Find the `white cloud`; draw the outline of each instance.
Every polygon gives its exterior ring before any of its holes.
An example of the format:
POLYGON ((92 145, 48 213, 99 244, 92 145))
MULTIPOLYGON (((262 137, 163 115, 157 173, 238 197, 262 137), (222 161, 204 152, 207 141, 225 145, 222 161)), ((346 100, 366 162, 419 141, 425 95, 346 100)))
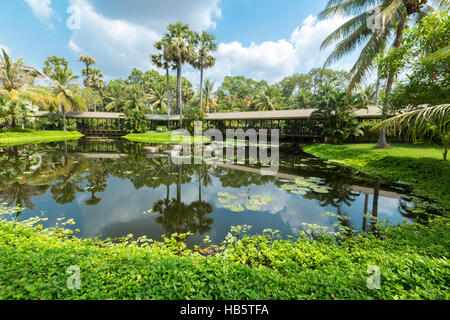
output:
MULTIPOLYGON (((244 75, 259 80, 266 80, 271 83, 279 81, 283 78, 297 72, 307 73, 313 68, 322 66, 332 49, 320 50, 320 46, 322 42, 329 34, 346 21, 347 18, 337 17, 327 20, 318 21, 316 17, 310 15, 303 21, 301 26, 298 27, 293 31, 289 40, 283 39, 276 42, 270 41, 259 44, 252 43, 249 47, 244 47, 239 42, 223 43, 220 44, 216 55, 217 59, 217 65, 206 72, 206 76, 217 81, 221 81, 225 75, 244 75)), ((338 69, 342 69, 349 70, 352 65, 353 58, 350 57, 331 67, 338 69)))
MULTIPOLYGON (((70 0, 70 4, 78 6, 81 13, 81 29, 73 31, 68 47, 77 54, 85 54, 95 57, 108 79, 127 76, 133 67, 145 70, 152 68, 149 56, 154 53, 153 43, 160 38, 168 23, 179 21, 190 24, 193 29, 198 30, 215 28, 216 21, 221 15, 219 0, 189 0, 181 2, 177 0, 157 0, 153 1, 137 0, 131 5, 127 0, 117 0, 106 6, 99 0, 70 0)), ((279 81, 283 78, 297 72, 309 72, 311 68, 321 67, 332 49, 320 50, 320 45, 327 35, 348 19, 340 17, 320 21, 310 14, 292 33, 289 39, 259 43, 252 43, 247 47, 238 42, 220 43, 216 53, 217 63, 215 67, 205 71, 205 77, 216 81, 218 86, 226 75, 243 75, 259 80, 266 79, 270 84, 279 81)), ((183 74, 196 86, 199 80, 198 71, 186 65, 183 74)), ((353 55, 332 66, 332 68, 349 70, 355 60, 353 55)))
POLYGON ((104 72, 107 79, 126 76, 134 67, 145 70, 151 69, 150 55, 156 52, 152 44, 160 38, 162 33, 168 24, 175 21, 180 21, 190 24, 192 28, 199 30, 210 28, 215 26, 214 18, 221 16, 217 5, 218 0, 185 1, 181 2, 173 0, 145 1, 137 0, 131 5, 127 1, 118 0, 106 6, 100 6, 101 1, 91 0, 70 0, 71 4, 77 6, 81 15, 79 30, 74 30, 68 45, 71 50, 77 54, 85 54, 95 57, 100 67, 104 72))
POLYGON ((51 0, 24 0, 31 9, 36 18, 40 21, 49 25, 49 27, 53 28, 53 24, 50 24, 50 19, 54 12, 52 8, 51 7, 51 0))

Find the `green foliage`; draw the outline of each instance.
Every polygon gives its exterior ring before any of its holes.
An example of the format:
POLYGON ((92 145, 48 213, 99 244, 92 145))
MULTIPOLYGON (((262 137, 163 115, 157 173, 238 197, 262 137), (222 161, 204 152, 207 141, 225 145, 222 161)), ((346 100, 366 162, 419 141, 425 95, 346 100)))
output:
POLYGON ((194 132, 194 122, 198 121, 202 122, 203 126, 202 130, 206 128, 206 120, 205 122, 206 117, 206 113, 202 111, 199 107, 190 107, 192 108, 185 109, 183 115, 184 120, 186 124, 185 129, 189 131, 192 135, 194 132))
POLYGON ((395 72, 404 72, 408 75, 404 80, 400 80, 391 97, 391 104, 394 109, 402 109, 405 105, 418 106, 423 104, 436 105, 448 103, 448 98, 450 95, 450 70, 448 66, 450 63, 450 57, 436 60, 431 58, 434 53, 447 47, 450 41, 450 22, 448 12, 439 12, 424 18, 421 23, 406 31, 401 45, 397 48, 392 49, 387 52, 383 58, 378 61, 382 73, 385 78, 390 70, 395 70, 395 72))
MULTIPOLYGON (((224 244, 216 255, 201 256, 197 250, 187 250, 184 243, 187 234, 175 234, 158 243, 144 237, 134 240, 130 234, 119 241, 91 239, 82 240, 72 237, 76 232, 64 228, 74 221, 61 221, 54 228, 44 229, 38 225, 39 217, 21 223, 0 221, 0 299, 48 299, 194 299, 218 300, 229 299, 326 299, 448 299, 448 283, 450 276, 447 259, 448 254, 450 223, 445 219, 436 219, 427 226, 405 224, 399 227, 378 227, 384 239, 365 234, 352 238, 332 237, 321 231, 316 232, 316 241, 302 232, 297 240, 281 239, 276 230, 265 230, 262 235, 248 236, 249 226, 233 227, 224 244), (69 275, 66 271, 71 265, 80 267, 81 285, 79 290, 71 290, 66 286, 69 275), (373 265, 380 268, 381 289, 367 289, 368 267, 373 265)), ((315 232, 308 229, 310 236, 315 232)))
POLYGON ((132 110, 128 112, 127 113, 127 118, 125 119, 124 126, 126 131, 132 133, 143 133, 148 131, 149 130, 148 121, 146 117, 145 113, 142 112, 138 110, 132 110))
POLYGON ((63 121, 61 117, 56 114, 52 113, 50 113, 42 117, 37 118, 35 125, 37 129, 44 130, 58 130, 63 128, 63 121))
POLYGON ((415 192, 419 195, 427 196, 434 201, 444 207, 448 211, 450 208, 450 181, 448 178, 450 175, 450 164, 442 161, 442 155, 439 148, 425 145, 392 144, 390 149, 376 149, 373 144, 355 144, 351 145, 334 146, 330 145, 311 145, 304 148, 305 151, 320 157, 335 160, 342 163, 354 166, 358 169, 374 174, 380 174, 392 181, 403 181, 408 182, 415 188, 415 192))

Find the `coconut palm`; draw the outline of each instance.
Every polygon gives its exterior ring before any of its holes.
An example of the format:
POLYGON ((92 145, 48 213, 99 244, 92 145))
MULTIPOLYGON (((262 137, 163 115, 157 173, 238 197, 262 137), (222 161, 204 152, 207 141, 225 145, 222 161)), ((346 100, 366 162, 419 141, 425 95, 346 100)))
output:
POLYGON ((213 99, 213 97, 215 82, 211 80, 207 79, 206 78, 205 83, 202 92, 202 93, 205 98, 203 102, 202 103, 202 110, 205 112, 210 112, 211 107, 216 113, 217 111, 217 104, 213 99))
POLYGON ((105 89, 104 96, 105 94, 105 101, 106 105, 105 108, 107 111, 111 111, 120 112, 124 111, 125 102, 125 98, 127 86, 122 80, 114 80, 109 82, 105 89))
POLYGON ((40 72, 33 68, 25 66, 22 57, 15 62, 13 62, 6 52, 2 48, 2 56, 0 60, 0 96, 7 96, 9 100, 13 102, 20 99, 29 101, 36 105, 43 107, 47 107, 51 103, 52 99, 51 95, 45 89, 39 88, 34 86, 34 80, 43 76, 40 72))
POLYGON ((69 112, 73 110, 80 111, 86 110, 86 102, 84 98, 69 88, 73 82, 77 78, 64 60, 56 60, 55 57, 51 57, 46 61, 44 72, 53 82, 54 105, 61 107, 61 109, 63 116, 63 127, 66 132, 66 112, 69 112))
POLYGON ((167 54, 171 57, 171 61, 175 64, 177 71, 177 94, 176 101, 178 110, 181 117, 180 125, 182 126, 182 66, 186 63, 192 63, 195 58, 195 47, 193 34, 190 30, 188 25, 179 22, 174 24, 169 24, 167 28, 169 32, 168 36, 170 39, 170 43, 167 49, 167 54))
POLYGON ((312 93, 310 89, 308 88, 301 88, 298 92, 294 99, 296 106, 301 109, 305 109, 309 108, 310 105, 312 100, 312 93))
MULTIPOLYGON (((400 46, 403 34, 408 22, 413 21, 417 22, 428 13, 435 10, 428 4, 428 0, 329 0, 325 10, 319 15, 323 18, 328 18, 335 15, 354 16, 333 32, 323 41, 322 48, 328 47, 335 42, 340 41, 326 61, 325 67, 339 60, 345 55, 353 51, 362 44, 365 44, 359 57, 351 71, 352 79, 349 85, 350 92, 362 81, 364 77, 373 66, 376 58, 383 52, 390 41, 394 38, 392 47, 396 48, 400 46), (380 10, 380 26, 371 30, 369 22, 373 17, 374 5, 380 10)), ((383 117, 385 118, 387 113, 389 100, 396 71, 391 70, 387 78, 385 93, 385 99, 383 107, 383 117)), ((382 148, 388 147, 384 130, 382 129, 377 147, 382 148)), ((434 0, 433 2, 440 8, 449 8, 450 0, 434 0)))
POLYGON ((203 79, 204 69, 212 67, 215 65, 216 61, 215 57, 211 53, 217 50, 217 46, 215 42, 215 37, 207 32, 203 31, 200 35, 196 34, 196 42, 198 42, 199 48, 197 55, 197 59, 194 61, 193 66, 200 70, 200 107, 203 108, 203 79))
POLYGON ((160 111, 162 111, 169 107, 168 106, 166 99, 168 93, 167 93, 166 89, 162 83, 156 83, 151 89, 150 93, 147 98, 149 103, 151 103, 153 106, 158 107, 160 111))
POLYGON ((253 102, 253 103, 256 109, 260 111, 264 111, 275 110, 277 109, 276 105, 276 101, 270 95, 266 87, 262 89, 256 94, 254 101, 253 102))
POLYGON ((417 138, 425 137, 438 138, 443 148, 443 157, 444 161, 448 161, 448 151, 450 143, 450 104, 425 107, 407 112, 393 117, 384 121, 373 128, 373 130, 385 130, 392 133, 405 133, 408 138, 413 141, 417 138))
POLYGON ((91 81, 90 73, 91 69, 90 68, 91 65, 95 65, 96 63, 95 59, 93 57, 87 56, 80 56, 77 61, 81 62, 85 64, 85 68, 82 73, 83 76, 85 77, 84 82, 85 87, 90 87, 90 79, 91 81))

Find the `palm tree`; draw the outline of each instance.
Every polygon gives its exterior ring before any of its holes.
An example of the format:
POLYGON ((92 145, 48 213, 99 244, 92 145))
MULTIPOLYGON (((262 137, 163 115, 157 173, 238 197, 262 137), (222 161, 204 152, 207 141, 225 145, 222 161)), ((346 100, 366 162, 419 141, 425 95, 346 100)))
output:
POLYGON ((45 73, 52 81, 54 85, 53 91, 54 95, 54 103, 60 107, 63 115, 63 127, 66 132, 66 112, 69 112, 73 110, 81 111, 86 110, 86 102, 84 98, 73 91, 69 87, 77 77, 63 60, 58 61, 51 56, 45 63, 45 73))
MULTIPOLYGON (((105 84, 103 80, 102 80, 104 76, 103 76, 102 72, 98 69, 92 69, 90 70, 91 74, 89 81, 89 87, 98 92, 101 98, 101 101, 103 101, 103 90, 105 86, 105 84)), ((98 111, 97 110, 97 106, 94 102, 94 112, 98 111)))
POLYGON ((450 143, 450 105, 433 106, 425 107, 401 114, 384 121, 373 128, 373 130, 383 130, 394 133, 405 133, 408 138, 413 141, 417 138, 426 137, 438 138, 440 140, 443 147, 443 155, 444 161, 448 161, 448 151, 450 143))
POLYGON ((160 111, 161 111, 165 110, 168 106, 166 99, 168 93, 166 89, 162 83, 156 83, 151 89, 151 91, 147 98, 149 102, 150 103, 154 106, 158 107, 160 111))
POLYGON ((146 112, 148 109, 144 102, 145 95, 142 89, 139 85, 131 85, 126 92, 124 107, 126 112, 129 111, 133 110, 135 111, 146 112))
POLYGON ((204 69, 212 67, 215 65, 216 61, 215 57, 211 53, 217 50, 217 46, 215 42, 215 37, 207 32, 203 31, 200 35, 196 34, 196 41, 199 45, 199 50, 197 54, 197 58, 193 64, 194 67, 200 70, 200 107, 203 108, 203 77, 204 69))
POLYGON ((84 82, 85 87, 90 87, 90 79, 91 81, 90 74, 89 74, 91 70, 90 67, 91 65, 95 65, 96 63, 95 59, 93 57, 87 56, 80 56, 77 61, 81 62, 85 64, 85 70, 83 70, 83 74, 81 74, 85 77, 84 82))
POLYGON ((312 93, 310 89, 308 88, 301 88, 298 92, 294 99, 295 100, 295 104, 301 109, 306 109, 311 104, 312 98, 312 93))
POLYGON ((169 24, 167 28, 169 32, 170 43, 167 49, 167 53, 171 58, 171 60, 175 65, 177 69, 177 94, 176 101, 178 110, 181 117, 180 124, 182 128, 182 115, 183 117, 182 108, 182 67, 184 63, 192 63, 195 58, 195 48, 193 34, 190 30, 188 25, 178 22, 174 24, 169 24))
MULTIPOLYGON (((333 32, 323 41, 321 48, 329 47, 334 42, 340 41, 326 61, 325 67, 337 61, 347 54, 353 51, 362 44, 365 44, 357 61, 351 71, 353 76, 348 88, 351 92, 363 79, 366 74, 373 66, 375 60, 385 49, 391 38, 395 37, 391 47, 396 48, 400 46, 405 28, 408 22, 413 19, 417 22, 429 12, 435 10, 427 4, 428 0, 329 0, 325 10, 319 15, 323 18, 328 18, 337 15, 351 16, 357 14, 333 32), (380 9, 381 27, 371 30, 368 21, 373 18, 374 4, 380 9)), ((395 70, 391 70, 387 78, 385 93, 385 99, 383 107, 383 118, 386 118, 390 96, 395 75, 395 70)), ((388 148, 385 131, 381 130, 377 148, 388 148)), ((446 0, 434 0, 433 2, 439 7, 443 9, 449 8, 450 1, 446 0)))
POLYGON ((119 112, 123 111, 125 105, 126 85, 123 81, 110 81, 107 86, 105 90, 105 97, 106 105, 105 109, 108 111, 112 111, 119 112))
POLYGON ((168 49, 169 49, 171 41, 170 35, 166 34, 161 41, 155 42, 154 47, 158 50, 163 52, 159 54, 151 56, 153 64, 160 68, 163 68, 166 72, 166 89, 167 101, 168 123, 168 130, 172 129, 171 128, 170 123, 170 117, 171 113, 170 106, 170 78, 169 69, 174 69, 175 65, 171 61, 170 53, 168 49))
POLYGON ((267 87, 265 87, 258 92, 253 103, 256 108, 260 111, 264 111, 275 110, 277 109, 276 105, 276 101, 274 101, 273 97, 271 97, 267 89, 267 87))
POLYGON ((17 100, 22 99, 29 101, 36 105, 43 107, 47 107, 51 102, 52 98, 46 90, 34 86, 34 80, 43 76, 40 72, 33 68, 25 66, 22 57, 15 62, 14 63, 2 48, 2 56, 0 62, 0 95, 7 96, 9 100, 13 102, 17 100))
POLYGON ((212 100, 215 83, 214 81, 207 79, 205 81, 204 87, 202 91, 203 95, 205 98, 203 104, 201 104, 202 108, 203 111, 210 112, 210 108, 213 108, 217 113, 217 104, 212 100))

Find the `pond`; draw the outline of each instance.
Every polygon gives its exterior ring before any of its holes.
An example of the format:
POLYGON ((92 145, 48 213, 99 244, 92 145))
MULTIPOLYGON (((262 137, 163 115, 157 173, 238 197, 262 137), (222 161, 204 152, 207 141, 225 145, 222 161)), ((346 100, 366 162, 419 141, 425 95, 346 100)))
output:
POLYGON ((82 238, 93 237, 116 238, 132 234, 136 237, 145 236, 160 241, 163 234, 192 232, 187 242, 189 247, 201 242, 208 235, 213 244, 221 244, 232 226, 243 225, 252 225, 252 233, 260 233, 265 229, 279 229, 284 236, 298 234, 298 231, 309 229, 308 225, 320 225, 332 232, 338 229, 335 222, 339 221, 357 230, 370 231, 375 218, 388 219, 390 223, 395 224, 405 221, 414 222, 414 216, 407 210, 408 204, 401 197, 409 192, 400 185, 392 185, 348 168, 325 162, 303 152, 299 145, 281 145, 279 172, 271 176, 261 175, 258 165, 234 164, 186 164, 176 165, 166 153, 151 154, 144 150, 145 144, 122 140, 86 139, 76 141, 52 143, 5 148, 0 148, 0 201, 10 206, 20 205, 24 210, 18 214, 18 220, 25 220, 35 216, 45 217, 44 226, 54 226, 60 218, 73 219, 77 223, 70 228, 79 230, 78 236, 82 238))

